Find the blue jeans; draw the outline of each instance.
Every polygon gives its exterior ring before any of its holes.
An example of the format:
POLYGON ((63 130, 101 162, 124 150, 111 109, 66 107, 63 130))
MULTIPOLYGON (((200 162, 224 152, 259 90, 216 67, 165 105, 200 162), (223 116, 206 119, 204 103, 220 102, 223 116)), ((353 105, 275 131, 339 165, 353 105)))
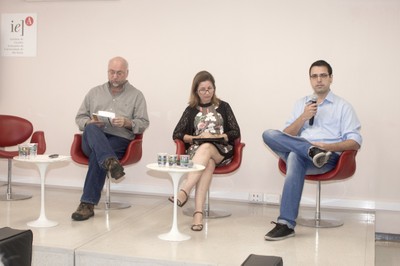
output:
POLYGON ((286 224, 288 227, 293 229, 296 225, 296 219, 298 215, 300 202, 302 194, 305 179, 305 175, 321 174, 329 171, 333 169, 337 163, 339 155, 333 152, 328 162, 321 168, 316 168, 308 154, 308 151, 312 144, 304 138, 291 136, 278 130, 266 130, 262 135, 264 143, 268 145, 270 149, 286 162, 286 177, 283 189, 280 207, 280 214, 277 220, 278 223, 286 224))
POLYGON ((87 173, 81 198, 81 202, 89 203, 97 205, 101 196, 101 191, 104 185, 107 172, 103 165, 106 159, 111 158, 115 158, 120 159, 124 156, 126 149, 130 142, 130 140, 120 137, 104 133, 101 128, 93 124, 88 124, 85 128, 82 139, 82 150, 89 159, 88 171, 87 173))

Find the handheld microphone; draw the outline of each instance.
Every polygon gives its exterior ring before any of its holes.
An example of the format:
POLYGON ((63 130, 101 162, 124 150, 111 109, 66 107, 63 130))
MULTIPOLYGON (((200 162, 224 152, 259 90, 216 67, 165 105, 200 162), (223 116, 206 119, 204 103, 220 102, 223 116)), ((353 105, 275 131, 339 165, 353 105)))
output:
MULTIPOLYGON (((317 97, 314 95, 313 95, 310 101, 311 104, 313 104, 317 103, 317 97)), ((309 119, 309 125, 312 126, 314 122, 314 115, 313 117, 309 119)))

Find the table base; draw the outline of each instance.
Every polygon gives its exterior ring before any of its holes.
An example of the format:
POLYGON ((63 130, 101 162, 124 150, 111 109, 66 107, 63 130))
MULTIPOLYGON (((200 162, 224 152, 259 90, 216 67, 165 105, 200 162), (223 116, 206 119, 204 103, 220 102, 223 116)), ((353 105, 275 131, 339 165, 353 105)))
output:
POLYGON ((27 223, 28 226, 35 227, 41 227, 39 228, 48 227, 53 227, 58 225, 58 222, 49 220, 47 219, 38 219, 34 221, 32 221, 27 223))
POLYGON ((147 165, 147 167, 153 170, 164 172, 168 172, 172 180, 173 184, 173 193, 174 197, 173 210, 173 219, 171 229, 168 233, 159 235, 159 239, 163 240, 172 241, 183 241, 192 238, 188 235, 180 233, 178 229, 177 218, 177 194, 180 178, 185 174, 191 172, 200 171, 204 169, 205 167, 201 165, 195 165, 191 168, 178 168, 160 167, 155 163, 147 165))
POLYGON ((191 236, 183 234, 179 232, 174 232, 170 231, 169 233, 161 234, 157 237, 159 237, 159 239, 170 241, 183 241, 188 240, 192 237, 191 236))

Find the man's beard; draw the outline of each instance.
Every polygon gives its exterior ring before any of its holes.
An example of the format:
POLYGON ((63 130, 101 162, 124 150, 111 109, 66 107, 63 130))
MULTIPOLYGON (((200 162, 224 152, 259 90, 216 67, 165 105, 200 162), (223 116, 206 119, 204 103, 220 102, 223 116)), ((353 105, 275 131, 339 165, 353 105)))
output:
POLYGON ((113 88, 122 88, 123 86, 126 82, 126 80, 122 82, 115 82, 109 81, 110 86, 113 88))

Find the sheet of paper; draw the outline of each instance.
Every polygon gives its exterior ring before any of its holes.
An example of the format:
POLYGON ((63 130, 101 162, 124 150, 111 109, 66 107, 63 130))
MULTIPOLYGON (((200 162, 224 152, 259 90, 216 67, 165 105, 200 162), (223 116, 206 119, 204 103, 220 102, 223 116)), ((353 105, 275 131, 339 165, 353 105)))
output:
POLYGON ((115 118, 115 113, 106 111, 98 111, 98 113, 93 113, 93 119, 97 121, 103 122, 104 124, 108 126, 112 126, 112 119, 115 118))

